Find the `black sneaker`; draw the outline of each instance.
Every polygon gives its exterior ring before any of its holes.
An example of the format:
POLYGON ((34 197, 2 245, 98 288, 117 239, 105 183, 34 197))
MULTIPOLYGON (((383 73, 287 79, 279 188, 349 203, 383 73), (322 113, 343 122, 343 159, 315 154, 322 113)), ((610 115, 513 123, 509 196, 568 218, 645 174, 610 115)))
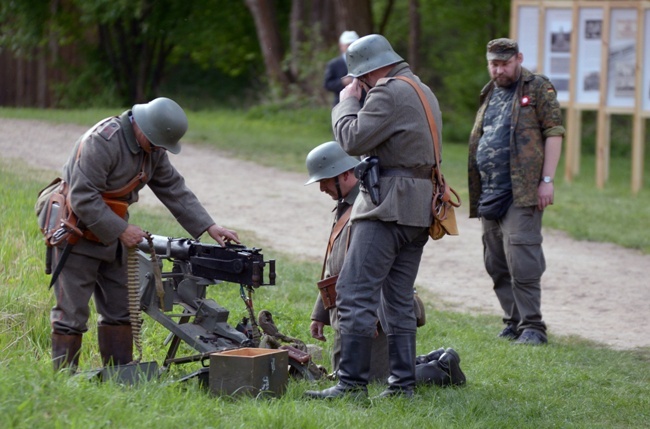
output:
POLYGON ((534 330, 525 330, 520 336, 514 343, 520 345, 531 345, 535 346, 539 345, 543 345, 547 343, 547 339, 545 335, 541 332, 534 330))
POLYGON ((517 332, 516 328, 513 327, 513 325, 507 325, 498 335, 499 338, 504 338, 511 341, 515 340, 519 337, 519 333, 517 332))

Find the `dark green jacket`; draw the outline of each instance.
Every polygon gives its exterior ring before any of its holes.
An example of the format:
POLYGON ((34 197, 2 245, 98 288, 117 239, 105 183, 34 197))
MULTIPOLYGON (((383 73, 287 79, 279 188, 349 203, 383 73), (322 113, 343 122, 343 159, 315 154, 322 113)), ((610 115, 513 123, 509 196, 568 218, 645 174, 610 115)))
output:
MULTIPOLYGON (((517 85, 515 99, 512 112, 512 124, 510 142, 510 165, 513 194, 515 206, 522 207, 537 205, 537 191, 541 176, 544 159, 545 138, 553 136, 562 136, 565 132, 562 122, 562 115, 555 89, 546 76, 531 73, 528 69, 522 68, 522 73, 517 85)), ((480 96, 480 105, 470 137, 469 144, 468 179, 470 206, 470 217, 477 217, 477 208, 481 190, 481 180, 476 158, 479 141, 483 133, 483 125, 484 115, 495 85, 491 80, 482 90, 480 96)))

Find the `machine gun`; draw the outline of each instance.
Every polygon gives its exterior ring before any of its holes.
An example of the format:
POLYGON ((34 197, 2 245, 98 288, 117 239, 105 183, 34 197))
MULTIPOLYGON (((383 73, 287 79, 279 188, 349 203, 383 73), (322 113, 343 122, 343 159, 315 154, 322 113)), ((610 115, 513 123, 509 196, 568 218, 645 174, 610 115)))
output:
MULTIPOLYGON (((183 238, 170 238, 153 235, 148 242, 144 240, 138 247, 138 265, 140 308, 153 319, 171 332, 165 342, 169 347, 162 368, 167 369, 170 365, 197 361, 206 362, 211 353, 245 347, 259 347, 261 335, 253 308, 252 291, 262 286, 275 285, 275 260, 264 261, 261 249, 251 248, 241 245, 227 244, 223 247, 183 238), (207 287, 223 281, 240 284, 240 295, 246 306, 249 316, 234 328, 228 324, 229 311, 213 300, 206 297, 207 287), (199 353, 189 356, 177 357, 181 340, 199 353), (165 273, 162 269, 162 260, 172 261, 172 270, 165 273), (182 307, 182 313, 173 313, 174 306, 182 307), (263 276, 268 267, 267 283, 263 276), (156 281, 157 272, 160 272, 160 280, 156 281), (155 269, 157 264, 161 271, 155 269)), ((304 362, 289 356, 289 374, 303 378, 314 379, 304 362)), ((204 369, 184 378, 196 376, 200 379, 208 374, 204 369)))

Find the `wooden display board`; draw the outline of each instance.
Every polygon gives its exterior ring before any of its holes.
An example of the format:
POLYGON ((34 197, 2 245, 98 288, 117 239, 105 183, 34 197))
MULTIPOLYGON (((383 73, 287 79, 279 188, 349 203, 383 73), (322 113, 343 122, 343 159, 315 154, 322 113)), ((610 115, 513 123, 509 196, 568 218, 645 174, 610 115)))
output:
POLYGON ((571 181, 579 172, 580 156, 581 119, 583 111, 597 111, 596 162, 596 185, 601 188, 605 186, 609 173, 611 114, 627 114, 633 116, 632 167, 631 187, 634 194, 642 188, 644 163, 645 120, 650 116, 650 1, 646 0, 511 0, 511 37, 517 40, 524 55, 523 67, 547 75, 555 85, 561 106, 566 110, 565 163, 565 179, 571 181))

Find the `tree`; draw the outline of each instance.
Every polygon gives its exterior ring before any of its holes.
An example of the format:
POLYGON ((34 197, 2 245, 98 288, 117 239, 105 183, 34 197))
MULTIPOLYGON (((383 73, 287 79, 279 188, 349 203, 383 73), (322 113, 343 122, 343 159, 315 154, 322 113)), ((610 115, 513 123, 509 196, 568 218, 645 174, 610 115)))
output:
POLYGON ((327 55, 322 53, 329 51, 322 40, 330 44, 326 46, 336 46, 336 41, 341 31, 354 29, 361 34, 368 34, 372 32, 372 19, 370 0, 337 0, 333 2, 325 0, 318 0, 311 2, 304 0, 292 0, 290 5, 289 40, 289 54, 285 56, 286 49, 282 36, 287 31, 281 27, 275 13, 279 11, 286 15, 286 4, 274 2, 270 0, 244 0, 254 20, 259 43, 266 69, 266 73, 270 86, 279 89, 279 95, 284 98, 295 87, 302 96, 313 97, 315 92, 323 93, 321 86, 315 87, 312 82, 316 79, 315 59, 318 64, 318 82, 322 77, 322 72, 327 55), (337 31, 331 31, 333 22, 337 31))
POLYGON ((278 85, 285 93, 288 88, 289 84, 292 80, 291 75, 285 72, 282 67, 282 62, 284 55, 284 47, 280 37, 280 33, 278 23, 276 19, 273 1, 267 0, 244 0, 254 19, 260 48, 263 56, 266 69, 267 76, 272 84, 278 85))
POLYGON ((117 87, 121 99, 129 104, 135 102, 143 102, 155 97, 165 72, 169 57, 180 35, 176 33, 179 24, 190 15, 197 2, 166 0, 138 0, 74 0, 81 13, 81 20, 96 27, 98 44, 112 72, 113 81, 117 87))
POLYGON ((35 0, 25 0, 23 1, 3 1, 0 5, 0 51, 6 49, 14 55, 12 59, 5 55, 6 61, 4 73, 5 85, 9 82, 14 82, 13 88, 4 88, 3 93, 11 92, 11 96, 2 96, 4 102, 12 102, 20 107, 34 104, 40 107, 47 107, 51 95, 49 78, 57 60, 59 32, 56 16, 66 17, 66 13, 58 0, 41 1, 35 0), (36 85, 29 83, 35 77, 36 85))

